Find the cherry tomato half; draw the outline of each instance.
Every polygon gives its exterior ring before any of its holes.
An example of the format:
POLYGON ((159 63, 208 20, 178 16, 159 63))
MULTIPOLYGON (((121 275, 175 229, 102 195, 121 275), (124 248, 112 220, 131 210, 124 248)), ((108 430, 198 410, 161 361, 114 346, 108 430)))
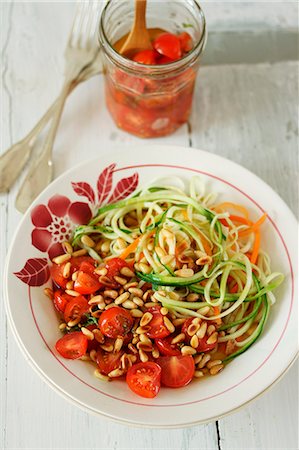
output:
POLYGON ((113 370, 114 370, 120 367, 120 359, 124 352, 123 351, 117 352, 107 352, 101 349, 98 349, 97 354, 97 364, 99 368, 100 372, 106 375, 113 370))
MULTIPOLYGON (((51 277, 55 284, 60 287, 65 289, 66 285, 69 280, 63 276, 63 272, 64 268, 67 263, 67 262, 60 264, 55 264, 54 262, 50 269, 51 277)), ((83 262, 89 262, 92 266, 92 262, 94 261, 92 257, 86 256, 82 256, 80 257, 76 257, 69 260, 71 264, 71 268, 70 273, 71 274, 78 270, 83 262)))
POLYGON ((133 61, 143 64, 150 65, 155 65, 157 62, 157 53, 153 50, 147 49, 149 50, 144 50, 140 52, 139 52, 133 57, 133 61))
POLYGON ((70 359, 76 359, 82 357, 86 352, 88 344, 88 340, 85 335, 81 332, 72 332, 67 334, 57 341, 55 346, 57 351, 65 358, 70 359))
POLYGON ((185 386, 192 380, 195 370, 195 364, 192 356, 188 355, 181 355, 179 356, 165 356, 157 358, 157 362, 161 367, 162 371, 161 378, 161 383, 166 386, 173 388, 177 388, 185 386))
POLYGON ((126 378, 127 383, 129 387, 133 392, 142 397, 149 398, 154 398, 158 393, 160 389, 161 367, 157 363, 153 362, 141 362, 136 364, 135 364, 128 370, 126 378))
POLYGON ((97 276, 92 273, 84 271, 83 272, 80 268, 77 278, 74 283, 74 290, 80 293, 85 295, 94 293, 101 288, 101 284, 99 281, 97 276))
POLYGON ((118 306, 107 309, 101 315, 99 319, 99 327, 102 333, 106 336, 112 338, 123 337, 130 332, 134 322, 133 318, 129 312, 123 308, 118 306))
MULTIPOLYGON (((217 344, 217 340, 215 343, 211 344, 207 344, 208 337, 206 334, 203 338, 199 339, 199 344, 196 350, 197 350, 198 354, 200 352, 207 352, 215 348, 217 344)), ((184 333, 186 337, 185 338, 186 342, 190 343, 191 337, 188 333, 188 328, 192 322, 193 318, 190 318, 185 321, 182 327, 182 333, 184 333)), ((204 321, 200 323, 202 324, 204 321)), ((206 324, 209 325, 209 324, 210 323, 206 324)))
POLYGON ((56 290, 54 294, 54 300, 53 300, 55 308, 58 310, 56 311, 63 313, 65 310, 67 303, 68 303, 74 299, 75 298, 67 294, 62 290, 56 290))
POLYGON ((166 56, 172 59, 173 60, 178 60, 181 56, 182 54, 180 42, 179 38, 175 35, 170 33, 162 33, 161 35, 156 38, 153 42, 153 46, 156 51, 164 56, 166 56))
POLYGON ((78 319, 76 318, 81 318, 84 313, 88 311, 89 307, 88 301, 82 296, 78 296, 76 297, 72 297, 72 301, 71 299, 66 305, 64 313, 64 318, 66 323, 78 319))
POLYGON ((169 337, 161 339, 162 338, 155 339, 155 342, 160 353, 165 356, 174 356, 181 355, 181 353, 177 345, 178 344, 171 344, 171 340, 172 340, 174 336, 169 336, 169 337))
POLYGON ((185 32, 183 32, 178 35, 178 38, 180 42, 181 49, 183 53, 187 53, 191 50, 193 46, 193 42, 192 38, 189 33, 185 32))
POLYGON ((165 325, 163 320, 163 316, 160 311, 161 307, 159 306, 155 306, 147 309, 148 313, 149 312, 154 316, 151 320, 148 325, 151 329, 146 333, 148 337, 152 338, 153 339, 159 338, 163 338, 169 335, 171 333, 170 332, 165 325))

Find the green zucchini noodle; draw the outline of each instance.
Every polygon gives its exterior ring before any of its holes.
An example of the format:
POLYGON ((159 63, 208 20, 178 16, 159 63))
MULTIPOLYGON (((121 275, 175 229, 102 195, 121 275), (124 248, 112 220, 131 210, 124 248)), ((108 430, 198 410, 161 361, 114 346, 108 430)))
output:
POLYGON ((282 283, 284 276, 277 272, 272 272, 270 256, 263 250, 263 239, 259 245, 258 241, 265 217, 256 224, 242 213, 245 209, 242 205, 235 205, 226 201, 227 208, 220 206, 215 192, 208 192, 207 187, 201 178, 196 176, 190 179, 189 188, 179 177, 166 177, 155 181, 145 186, 130 198, 100 207, 95 217, 85 226, 79 226, 75 231, 73 238, 73 246, 85 248, 92 257, 98 261, 116 257, 120 257, 131 263, 134 268, 141 288, 145 283, 150 283, 152 290, 152 301, 167 308, 174 318, 182 319, 192 317, 216 324, 219 335, 218 343, 226 345, 230 341, 234 346, 234 351, 226 354, 224 361, 228 361, 249 348, 261 334, 269 313, 269 307, 275 303, 274 290, 282 283), (81 237, 89 234, 96 243, 94 249, 82 244, 81 237), (100 251, 101 245, 107 242, 105 255, 100 251))

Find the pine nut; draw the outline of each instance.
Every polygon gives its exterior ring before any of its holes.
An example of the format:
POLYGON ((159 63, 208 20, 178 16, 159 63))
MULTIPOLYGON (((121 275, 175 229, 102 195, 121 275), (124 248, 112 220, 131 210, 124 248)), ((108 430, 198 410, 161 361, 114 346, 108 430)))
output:
POLYGON ((209 325, 207 329, 207 335, 210 336, 216 329, 214 325, 209 325))
POLYGON ((70 321, 67 323, 68 327, 72 327, 76 325, 80 322, 81 318, 79 317, 75 319, 71 321, 70 321))
POLYGON ((138 282, 129 282, 130 283, 127 283, 124 285, 124 289, 127 290, 129 290, 129 288, 138 286, 138 282))
POLYGON ((132 309, 134 310, 130 310, 130 312, 132 316, 132 317, 139 318, 143 316, 143 312, 141 310, 137 309, 132 309))
POLYGON ((117 238, 116 241, 116 243, 119 249, 122 250, 126 248, 127 246, 127 244, 125 240, 121 238, 117 238))
POLYGON ((146 291, 143 295, 142 298, 145 302, 147 300, 148 296, 152 294, 152 290, 150 290, 146 291))
POLYGON ((95 340, 101 344, 104 344, 105 339, 103 335, 99 329, 95 329, 91 332, 93 332, 95 340))
POLYGON ((132 301, 138 306, 141 307, 145 304, 144 303, 142 299, 138 297, 133 297, 132 301))
POLYGON ((192 323, 195 324, 200 324, 201 323, 201 319, 197 317, 196 317, 192 319, 192 323))
POLYGON ((143 292, 142 289, 134 287, 130 287, 128 290, 130 293, 137 297, 141 298, 143 296, 143 292))
POLYGON ((147 302, 143 305, 147 308, 151 308, 150 307, 156 306, 156 302, 147 302))
POLYGON ((213 361, 209 361, 206 365, 208 369, 210 369, 215 366, 218 365, 222 364, 222 361, 220 360, 211 360, 213 361))
POLYGON ((88 303, 89 305, 93 305, 101 303, 105 302, 104 301, 104 299, 102 295, 97 295, 93 297, 92 296, 88 303))
POLYGON ((88 340, 92 340, 94 339, 94 335, 91 331, 84 327, 81 327, 81 329, 82 333, 86 336, 88 340))
POLYGON ((72 281, 68 281, 66 284, 66 289, 72 290, 74 286, 74 282, 72 281))
POLYGON ((206 307, 203 307, 197 310, 198 313, 202 315, 206 315, 210 310, 210 307, 208 306, 204 306, 206 307))
POLYGON ((123 286, 124 285, 127 283, 127 279, 117 276, 114 276, 114 280, 118 283, 123 286))
POLYGON ((223 368, 224 367, 223 364, 219 364, 221 365, 217 365, 213 366, 210 370, 210 374, 212 375, 215 375, 219 373, 223 368))
POLYGON ((111 301, 107 304, 106 303, 105 310, 109 310, 108 309, 116 307, 115 303, 111 301))
POLYGON ((103 374, 97 369, 94 372, 94 376, 99 379, 103 381, 111 381, 109 377, 103 374))
POLYGON ((205 336, 207 328, 207 323, 205 322, 203 322, 200 327, 196 334, 199 339, 201 339, 205 336))
POLYGON ((194 377, 197 378, 199 378, 204 376, 204 373, 202 371, 198 370, 197 369, 194 373, 194 377))
POLYGON ((81 356, 79 359, 83 361, 89 361, 92 359, 89 357, 90 356, 86 354, 86 355, 81 356))
POLYGON ((76 297, 80 296, 81 294, 73 290, 67 289, 66 288, 65 293, 71 296, 76 297))
POLYGON ((65 252, 65 253, 72 254, 73 252, 73 248, 71 244, 68 242, 66 241, 62 243, 62 247, 65 252))
POLYGON ((63 254, 56 257, 52 260, 55 264, 61 264, 67 261, 71 258, 71 255, 67 253, 65 254, 63 254))
POLYGON ((71 279, 72 277, 72 281, 76 281, 78 277, 78 273, 80 272, 77 271, 73 273, 71 279))
POLYGON ((196 350, 190 346, 183 346, 181 349, 182 356, 183 355, 192 355, 196 354, 196 350))
POLYGON ((93 239, 89 236, 87 235, 83 235, 81 238, 81 243, 86 246, 91 248, 95 247, 95 243, 93 239))
POLYGON ((135 345, 139 342, 139 335, 135 335, 137 336, 134 336, 132 340, 132 344, 135 345))
POLYGON ((165 265, 171 264, 175 259, 174 255, 165 255, 160 258, 162 264, 165 265))
POLYGON ((130 300, 127 300, 123 302, 122 305, 124 308, 129 309, 136 309, 137 307, 137 306, 134 302, 130 300))
POLYGON ((147 249, 151 252, 153 251, 154 247, 154 243, 153 242, 149 242, 147 245, 147 249))
POLYGON ((148 360, 148 356, 141 348, 139 351, 139 355, 141 362, 147 362, 148 360))
POLYGON ((199 340, 197 336, 195 335, 197 334, 193 335, 190 341, 190 345, 194 348, 197 349, 197 348, 199 344, 199 340))
POLYGON ((97 358, 97 351, 94 349, 90 351, 89 355, 92 361, 96 362, 97 358))
POLYGON ((128 344, 128 349, 134 354, 138 353, 137 348, 136 350, 135 346, 131 343, 128 344))
POLYGON ((103 344, 99 346, 104 350, 108 352, 112 352, 114 350, 114 346, 111 344, 103 344))
POLYGON ((194 358, 194 363, 197 364, 202 360, 203 355, 199 354, 200 355, 196 355, 194 358))
POLYGON ((102 243, 101 247, 101 251, 104 253, 108 253, 110 250, 110 242, 108 241, 104 241, 106 242, 102 243))
POLYGON ((183 324, 186 320, 185 318, 177 318, 179 319, 175 319, 174 318, 173 323, 175 326, 179 326, 183 324))
POLYGON ((164 324, 170 333, 174 332, 175 331, 175 327, 168 317, 166 316, 164 316, 163 319, 164 324))
POLYGON ((188 268, 183 268, 185 269, 180 269, 174 272, 178 277, 188 278, 193 276, 194 275, 194 271, 193 270, 188 268))
POLYGON ((198 300, 199 299, 199 295, 195 293, 190 293, 186 298, 187 301, 190 302, 194 302, 198 300))
POLYGON ((160 259, 164 257, 165 255, 166 257, 166 253, 165 252, 161 247, 157 246, 156 248, 155 246, 155 251, 160 259))
POLYGON ((169 312, 167 308, 166 307, 162 307, 160 310, 160 313, 164 316, 166 316, 169 312))
POLYGON ((62 323, 59 325, 59 329, 62 331, 66 329, 67 325, 66 323, 62 323))
POLYGON ((139 263, 139 269, 142 273, 147 274, 151 273, 152 269, 150 266, 145 263, 139 263))
POLYGON ((105 298, 106 297, 111 298, 113 299, 116 299, 118 296, 118 292, 115 290, 105 290, 103 294, 105 298))
POLYGON ((141 334, 139 337, 141 342, 145 343, 147 345, 152 345, 152 343, 150 339, 144 334, 141 334))
POLYGON ((128 354, 123 354, 120 360, 121 362, 121 368, 125 371, 127 371, 132 365, 132 361, 128 354))
POLYGON ((150 330, 150 326, 145 326, 141 327, 141 326, 137 328, 136 331, 137 334, 144 334, 150 330))
POLYGON ((51 300, 53 300, 54 296, 54 294, 53 290, 49 288, 45 288, 44 290, 44 294, 51 300))
POLYGON ((204 368, 204 367, 211 358, 211 356, 207 354, 203 355, 203 356, 201 360, 198 364, 198 368, 200 369, 204 368))
POLYGON ((196 334, 200 327, 198 324, 191 323, 188 328, 187 331, 189 336, 194 336, 196 334))
POLYGON ((108 271, 105 267, 100 267, 96 269, 95 270, 94 272, 98 275, 102 276, 106 276, 108 271))
POLYGON ((218 334, 219 333, 215 332, 208 338, 207 343, 208 345, 213 344, 216 342, 217 342, 218 338, 218 334))
POLYGON ((121 349, 123 345, 124 339, 122 338, 118 338, 115 340, 114 347, 114 352, 119 352, 121 349))
POLYGON ((81 250, 76 250, 78 251, 73 252, 72 256, 74 257, 83 256, 87 254, 87 250, 85 249, 79 249, 81 250))
POLYGON ((135 273, 128 267, 124 267, 120 269, 120 271, 121 275, 122 275, 126 277, 131 278, 135 276, 135 273))
POLYGON ((205 255, 196 260, 196 265, 200 265, 199 266, 207 264, 211 264, 212 262, 212 257, 208 255, 205 255))
POLYGON ((156 348, 154 348, 152 352, 153 359, 154 358, 158 358, 160 355, 159 350, 156 348))
POLYGON ((147 352, 152 352, 153 348, 152 344, 149 345, 143 342, 139 341, 136 346, 137 346, 137 349, 140 350, 147 352))
POLYGON ((152 321, 153 315, 149 312, 145 312, 141 320, 140 319, 140 323, 141 327, 143 327, 150 323, 151 319, 152 321))
POLYGON ((124 373, 125 372, 121 369, 117 368, 118 369, 115 369, 108 373, 108 377, 113 378, 119 377, 123 375, 124 373))
POLYGON ((119 296, 115 299, 115 304, 118 305, 119 305, 125 302, 130 296, 131 295, 127 292, 125 292, 119 296))
POLYGON ((172 339, 171 344, 175 344, 178 343, 183 342, 185 338, 185 334, 184 333, 180 333, 180 334, 176 336, 176 337, 172 339))

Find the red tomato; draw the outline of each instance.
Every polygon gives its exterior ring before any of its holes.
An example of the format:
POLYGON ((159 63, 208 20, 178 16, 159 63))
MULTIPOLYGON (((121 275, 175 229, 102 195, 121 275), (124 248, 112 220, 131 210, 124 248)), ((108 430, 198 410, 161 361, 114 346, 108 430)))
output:
POLYGON ((143 64, 149 65, 153 65, 157 64, 157 60, 156 62, 157 57, 157 53, 153 50, 147 49, 149 50, 144 50, 140 52, 139 52, 133 57, 133 61, 143 64))
POLYGON ((60 264, 55 264, 55 263, 51 266, 50 271, 51 277, 55 284, 61 288, 66 288, 66 285, 68 281, 68 279, 63 277, 63 270, 66 263, 60 264))
POLYGON ((166 56, 161 56, 158 60, 157 62, 159 65, 166 64, 173 62, 174 60, 166 56))
POLYGON ((81 256, 77 257, 73 257, 70 259, 71 265, 71 273, 72 273, 80 269, 81 265, 86 262, 87 262, 94 267, 95 260, 92 257, 88 256, 81 256))
POLYGON ((67 294, 64 291, 60 290, 56 290, 54 294, 54 300, 53 300, 55 308, 60 312, 63 313, 65 310, 66 306, 68 302, 73 300, 75 298, 67 294))
POLYGON ((181 355, 181 353, 177 345, 175 344, 171 344, 171 340, 172 340, 174 336, 173 335, 166 338, 162 339, 161 338, 155 339, 155 342, 159 351, 162 355, 169 356, 174 356, 181 355))
POLYGON ((193 377, 195 370, 195 364, 192 356, 188 355, 181 355, 179 356, 165 356, 158 358, 157 362, 161 367, 162 370, 161 379, 162 384, 168 387, 175 388, 183 387, 190 383, 193 377))
POLYGON ((183 53, 187 53, 191 50, 193 46, 193 42, 192 38, 189 33, 185 32, 183 32, 177 36, 180 42, 181 49, 183 53))
POLYGON ((112 338, 123 337, 130 332, 134 322, 133 318, 129 312, 123 308, 118 306, 115 306, 104 311, 101 315, 99 319, 99 326, 102 333, 106 336, 112 338))
POLYGON ((126 380, 129 387, 133 392, 142 397, 149 398, 154 398, 158 393, 160 389, 161 367, 157 363, 153 362, 142 362, 135 364, 128 370, 126 380))
POLYGON ((116 353, 114 352, 106 352, 102 349, 98 349, 97 356, 97 362, 100 372, 106 375, 113 370, 114 370, 120 367, 120 359, 124 352, 121 351, 116 353))
POLYGON ((97 276, 83 271, 79 270, 77 279, 74 283, 74 290, 80 293, 85 295, 94 293, 101 288, 102 285, 99 281, 97 276))
POLYGON ((146 333, 148 337, 152 338, 153 339, 159 338, 163 338, 169 335, 171 333, 170 332, 165 325, 163 320, 163 316, 160 312, 161 307, 159 306, 155 306, 147 309, 148 313, 149 311, 153 316, 152 320, 150 321, 148 325, 151 329, 146 333))
POLYGON ((67 304, 65 308, 64 315, 65 322, 67 323, 74 320, 78 318, 78 317, 81 318, 84 313, 88 311, 89 307, 88 301, 82 296, 77 296, 79 297, 72 297, 72 301, 71 299, 67 304))
POLYGON ((162 33, 161 35, 156 38, 153 42, 153 46, 156 51, 164 56, 166 56, 172 59, 173 60, 178 60, 181 56, 182 55, 180 42, 179 38, 175 35, 170 33, 162 33))
MULTIPOLYGON (((123 267, 128 267, 128 264, 123 259, 115 257, 107 261, 105 267, 107 270, 106 278, 107 276, 111 281, 111 285, 110 283, 109 287, 114 288, 116 288, 120 286, 118 282, 113 278, 116 276, 121 276, 120 271, 123 267)), ((103 288, 106 287, 100 283, 100 287, 103 288)))
MULTIPOLYGON (((199 344, 197 348, 197 352, 207 352, 215 348, 217 344, 217 340, 215 343, 211 344, 207 344, 208 336, 206 335, 201 339, 199 339, 199 344)), ((190 342, 191 338, 187 331, 189 326, 192 322, 193 318, 190 318, 185 321, 182 327, 182 333, 185 333, 186 339, 185 337, 186 342, 190 342)))
POLYGON ((88 340, 85 335, 81 332, 72 332, 67 334, 57 341, 55 346, 57 351, 65 358, 70 359, 76 359, 82 357, 86 352, 88 344, 88 340))

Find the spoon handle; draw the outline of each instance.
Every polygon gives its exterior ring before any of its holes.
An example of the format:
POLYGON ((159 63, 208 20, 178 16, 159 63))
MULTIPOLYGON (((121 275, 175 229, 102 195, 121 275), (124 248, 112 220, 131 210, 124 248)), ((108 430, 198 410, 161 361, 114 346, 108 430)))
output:
POLYGON ((137 27, 140 29, 146 29, 146 6, 147 0, 135 0, 135 9, 134 24, 134 28, 137 27))
POLYGON ((53 145, 65 102, 71 87, 71 82, 66 82, 63 87, 57 103, 56 110, 52 119, 51 126, 40 151, 37 160, 33 161, 18 193, 15 204, 17 209, 21 212, 25 212, 26 210, 41 191, 51 182, 53 174, 53 170, 52 157, 51 159, 53 145))

